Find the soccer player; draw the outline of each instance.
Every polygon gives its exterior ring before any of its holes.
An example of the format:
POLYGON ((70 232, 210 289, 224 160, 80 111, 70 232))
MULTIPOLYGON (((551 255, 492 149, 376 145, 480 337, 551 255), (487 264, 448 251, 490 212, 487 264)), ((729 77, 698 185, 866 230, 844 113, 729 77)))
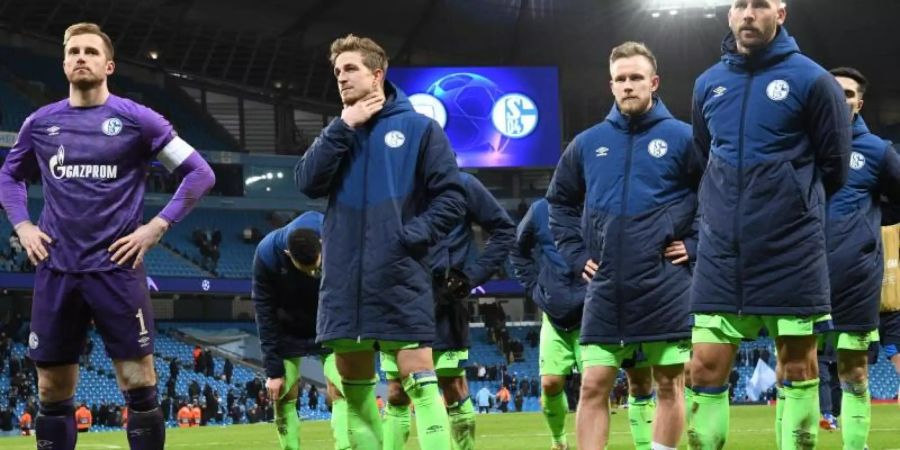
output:
POLYGON ((579 339, 586 284, 579 271, 572 271, 558 250, 549 229, 549 212, 547 200, 542 197, 531 205, 517 228, 516 243, 511 252, 510 257, 517 278, 543 313, 540 336, 539 365, 542 391, 541 396, 542 412, 551 434, 551 450, 568 450, 565 423, 569 408, 565 387, 566 377, 577 367, 578 373, 582 371, 579 339))
POLYGON ((402 385, 414 404, 420 447, 432 450, 450 449, 450 431, 447 413, 440 396, 430 346, 435 338, 434 302, 427 257, 429 249, 460 222, 465 212, 464 194, 453 152, 439 124, 414 110, 405 94, 385 79, 388 61, 384 50, 371 39, 348 35, 331 43, 331 61, 344 108, 340 117, 329 123, 297 164, 294 177, 301 192, 312 198, 329 198, 323 229, 323 267, 316 339, 334 350, 348 408, 350 442, 354 449, 382 449, 382 428, 374 394, 375 385, 374 348, 396 355, 402 385))
POLYGON ((829 70, 843 89, 851 114, 853 138, 847 183, 829 200, 827 222, 828 265, 831 284, 831 303, 835 334, 832 338, 837 352, 838 372, 842 390, 841 409, 841 431, 845 449, 862 449, 866 446, 871 420, 871 401, 868 382, 868 349, 878 343, 879 310, 884 267, 881 234, 875 232, 882 223, 881 199, 883 195, 893 205, 900 205, 900 158, 890 144, 869 131, 860 113, 868 85, 866 78, 856 68, 840 67, 829 70))
POLYGON ((640 398, 631 397, 629 412, 635 446, 640 449, 675 449, 684 423, 683 364, 690 359, 689 288, 692 274, 689 267, 696 245, 694 223, 697 200, 689 171, 693 168, 690 126, 673 118, 656 93, 660 84, 655 56, 645 45, 628 41, 613 49, 610 56, 611 89, 616 101, 605 120, 576 136, 562 156, 548 190, 551 230, 572 271, 589 280, 581 327, 581 360, 584 367, 576 424, 579 449, 604 449, 609 435, 609 395, 620 367, 627 367, 631 386, 643 386, 640 398), (647 370, 651 366, 658 407, 652 431, 649 426, 652 390, 647 370))
POLYGON ((27 118, 0 172, 0 200, 36 269, 29 352, 38 367, 40 409, 35 422, 36 439, 53 449, 73 449, 76 441, 73 400, 78 376, 78 361, 90 321, 94 322, 114 363, 118 383, 131 414, 126 430, 131 449, 163 449, 165 429, 158 403, 153 359, 154 323, 142 258, 173 223, 179 222, 214 184, 214 174, 196 151, 175 133, 169 123, 149 108, 109 93, 106 78, 114 73, 113 49, 110 39, 96 24, 78 23, 65 30, 63 70, 70 83, 69 98, 43 107, 27 118), (145 179, 153 158, 185 178, 166 207, 148 223, 141 225, 145 179), (26 205, 26 179, 40 172, 45 203, 37 226, 30 221, 26 205))
POLYGON ((328 354, 315 340, 315 329, 319 295, 319 276, 321 265, 321 245, 320 240, 323 214, 312 211, 300 215, 287 225, 269 233, 258 243, 253 264, 253 284, 252 293, 266 377, 266 388, 274 404, 275 422, 281 448, 285 450, 300 449, 299 424, 297 413, 301 357, 311 355, 323 355, 323 365, 327 383, 327 392, 332 402, 332 428, 336 450, 350 449, 347 433, 346 403, 341 394, 340 381, 332 354, 328 354))
POLYGON ((784 449, 816 447, 819 409, 816 351, 816 334, 830 328, 830 297, 824 226, 826 199, 839 190, 846 180, 850 149, 849 113, 840 87, 828 72, 801 53, 796 43, 783 26, 787 13, 781 0, 734 0, 728 13, 730 31, 723 40, 721 61, 696 79, 693 98, 693 123, 695 151, 705 171, 699 191, 700 225, 698 251, 691 296, 694 315, 692 376, 693 390, 688 436, 691 449, 722 448, 727 438, 729 419, 728 378, 740 340, 755 339, 762 326, 775 338, 778 362, 776 370, 784 401, 778 402, 778 410, 783 409, 783 428, 776 420, 776 434, 784 449))
MULTIPOLYGON (((428 258, 432 273, 435 301, 436 338, 433 344, 433 360, 439 383, 448 411, 454 450, 475 450, 475 412, 467 387, 464 364, 468 359, 469 335, 469 314, 466 302, 472 288, 483 284, 504 264, 514 240, 515 225, 509 215, 476 177, 460 171, 461 180, 466 192, 466 208, 465 221, 456 227, 439 243, 430 249, 428 258), (488 235, 484 250, 479 256, 474 239, 473 225, 479 225, 488 235)), ((381 368, 388 380, 388 406, 385 417, 384 450, 402 450, 408 437, 410 420, 409 399, 401 386, 395 357, 388 353, 381 353, 381 368)))

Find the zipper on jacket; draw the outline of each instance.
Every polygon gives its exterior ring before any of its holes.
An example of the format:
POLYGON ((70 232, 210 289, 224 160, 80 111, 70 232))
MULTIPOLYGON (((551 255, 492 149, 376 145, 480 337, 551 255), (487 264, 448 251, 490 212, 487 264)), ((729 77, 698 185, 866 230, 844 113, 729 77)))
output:
MULTIPOLYGON (((617 317, 618 315, 617 331, 620 338, 620 345, 625 346, 622 328, 624 303, 622 300, 621 286, 622 268, 623 227, 619 227, 619 238, 617 244, 617 254, 616 295, 617 317)), ((629 125, 628 135, 629 137, 626 156, 621 210, 620 217, 624 217, 627 213, 627 209, 633 149, 633 131, 629 125)))
MULTIPOLYGON (((356 329, 358 334, 357 339, 357 343, 361 343, 361 333, 360 326, 362 295, 363 262, 365 253, 365 239, 367 208, 367 201, 369 149, 364 149, 364 171, 362 191, 363 195, 362 216, 360 238, 360 246, 359 271, 357 281, 357 299, 356 322, 356 329)), ((370 129, 365 130, 366 141, 368 141, 370 129)))
POLYGON ((739 317, 742 313, 744 300, 742 272, 741 249, 741 236, 739 220, 742 214, 743 180, 743 164, 744 142, 745 142, 744 133, 746 118, 746 111, 748 98, 751 91, 754 77, 753 70, 749 74, 749 79, 745 90, 741 107, 741 111, 739 131, 738 162, 737 169, 738 195, 734 218, 734 230, 736 254, 735 272, 737 284, 736 288, 738 300, 737 311, 739 317))

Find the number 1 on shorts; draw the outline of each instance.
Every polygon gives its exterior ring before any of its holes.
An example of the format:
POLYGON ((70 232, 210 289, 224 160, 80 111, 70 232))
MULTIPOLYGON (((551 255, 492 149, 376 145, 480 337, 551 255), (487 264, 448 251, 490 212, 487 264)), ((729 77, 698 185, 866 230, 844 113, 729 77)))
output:
POLYGON ((139 334, 140 335, 142 336, 148 334, 148 331, 145 326, 143 313, 141 308, 139 308, 137 313, 135 317, 138 318, 140 325, 141 330, 139 334))

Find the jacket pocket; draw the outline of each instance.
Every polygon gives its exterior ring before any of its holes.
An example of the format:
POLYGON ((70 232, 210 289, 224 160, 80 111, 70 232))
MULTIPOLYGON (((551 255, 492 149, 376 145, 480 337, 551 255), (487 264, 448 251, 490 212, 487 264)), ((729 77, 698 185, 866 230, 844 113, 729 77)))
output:
POLYGON ((793 185, 802 203, 804 213, 809 211, 809 194, 808 189, 804 188, 798 175, 791 162, 789 161, 782 164, 788 175, 788 177, 793 185))
POLYGON ((599 263, 602 258, 604 244, 605 240, 603 234, 606 215, 594 209, 587 217, 585 227, 585 244, 588 255, 594 261, 599 263))

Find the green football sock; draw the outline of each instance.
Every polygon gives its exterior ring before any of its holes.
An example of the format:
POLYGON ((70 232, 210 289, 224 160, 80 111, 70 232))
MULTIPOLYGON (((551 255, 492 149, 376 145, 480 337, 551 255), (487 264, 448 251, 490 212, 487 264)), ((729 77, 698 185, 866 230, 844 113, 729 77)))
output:
POLYGON ((382 425, 375 396, 376 379, 366 380, 349 380, 343 379, 343 389, 347 404, 347 419, 349 440, 352 450, 382 450, 382 425))
POLYGON ((332 413, 331 424, 333 436, 335 443, 335 450, 347 450, 351 449, 348 433, 347 403, 345 399, 341 398, 337 398, 332 401, 332 413))
POLYGON ((776 385, 776 406, 775 427, 776 443, 777 449, 781 450, 781 441, 782 437, 781 435, 785 400, 783 387, 776 385))
POLYGON ((690 421, 687 425, 689 444, 690 450, 718 450, 724 448, 727 439, 729 428, 729 391, 727 385, 715 388, 706 388, 694 386, 691 406, 690 421))
POLYGON ((475 450, 475 428, 476 414, 470 398, 467 397, 464 401, 447 406, 452 437, 452 450, 475 450))
POLYGON ((690 417, 692 413, 692 404, 694 392, 690 386, 685 386, 684 392, 685 400, 685 419, 686 423, 690 423, 690 417))
POLYGON ((542 409, 545 420, 550 430, 553 445, 567 445, 565 425, 566 419, 568 412, 568 402, 565 390, 561 390, 557 395, 548 395, 542 392, 542 409))
POLYGON ((653 421, 655 409, 655 404, 652 393, 651 395, 637 397, 631 396, 628 397, 628 413, 633 443, 636 450, 650 450, 653 442, 653 421))
POLYGON ((417 434, 420 448, 431 450, 451 450, 451 440, 449 420, 437 383, 437 378, 434 371, 420 371, 409 375, 403 382, 403 387, 415 406, 417 434))
POLYGON ((842 431, 843 446, 844 450, 860 450, 865 448, 871 424, 871 400, 867 380, 860 383, 842 383, 841 427, 842 431))
POLYGON ((410 423, 411 417, 409 405, 395 405, 388 403, 385 413, 384 428, 384 441, 383 450, 402 450, 405 446, 410 434, 410 423))
POLYGON ((819 379, 801 381, 785 381, 783 388, 785 400, 782 423, 781 440, 781 450, 800 450, 815 449, 818 435, 819 401, 818 391, 819 379))
POLYGON ((299 421, 297 413, 297 402, 295 398, 294 400, 281 400, 276 402, 275 415, 275 422, 278 435, 279 445, 282 450, 299 450, 300 446, 299 437, 299 421))

